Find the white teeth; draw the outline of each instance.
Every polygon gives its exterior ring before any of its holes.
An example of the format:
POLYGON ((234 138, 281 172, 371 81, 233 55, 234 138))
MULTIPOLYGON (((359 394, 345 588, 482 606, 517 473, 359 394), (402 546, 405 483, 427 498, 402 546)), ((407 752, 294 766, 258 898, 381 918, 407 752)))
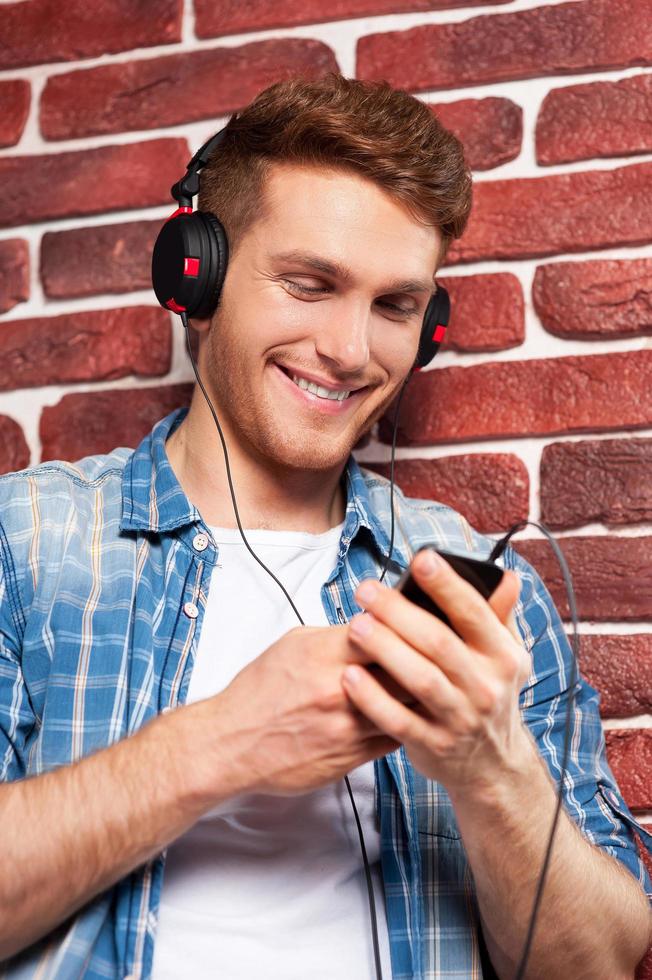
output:
POLYGON ((348 397, 350 393, 350 390, 332 391, 322 386, 316 384, 296 375, 291 375, 292 379, 297 386, 314 394, 322 398, 341 401, 348 397))

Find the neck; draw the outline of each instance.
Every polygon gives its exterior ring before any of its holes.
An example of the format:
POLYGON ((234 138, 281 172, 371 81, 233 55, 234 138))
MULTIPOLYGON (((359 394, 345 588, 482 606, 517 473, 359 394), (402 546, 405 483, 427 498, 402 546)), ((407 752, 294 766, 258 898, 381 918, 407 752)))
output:
MULTIPOLYGON (((216 405, 217 413, 227 446, 231 474, 242 528, 266 528, 278 530, 298 530, 320 534, 344 520, 345 496, 340 483, 345 463, 330 471, 308 471, 273 465, 251 454, 240 444, 216 405)), ((173 470, 187 497, 199 511, 206 524, 217 527, 236 528, 237 524, 227 477, 222 445, 213 418, 201 392, 196 387, 188 415, 166 442, 166 451, 173 470)))

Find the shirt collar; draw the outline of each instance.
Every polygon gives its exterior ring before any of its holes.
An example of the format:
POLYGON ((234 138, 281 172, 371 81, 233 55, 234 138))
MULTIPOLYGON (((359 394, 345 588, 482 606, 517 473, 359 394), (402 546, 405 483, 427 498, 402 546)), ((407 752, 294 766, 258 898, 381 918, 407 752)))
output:
POLYGON ((165 442, 187 414, 188 409, 184 407, 173 412, 159 422, 143 440, 128 460, 124 470, 122 484, 122 517, 120 525, 121 530, 169 531, 200 520, 200 514, 187 498, 173 471, 165 449, 165 442))
MULTIPOLYGON (((168 458, 165 446, 166 441, 187 415, 188 409, 184 407, 173 412, 156 424, 129 458, 125 466, 122 483, 122 511, 121 530, 168 531, 201 521, 201 514, 189 501, 177 479, 168 458)), ((346 509, 340 552, 344 553, 365 527, 368 531, 379 554, 385 559, 389 551, 390 539, 384 523, 374 507, 367 481, 355 459, 350 456, 345 469, 346 509)), ((405 566, 409 563, 395 540, 393 550, 393 559, 405 566)))

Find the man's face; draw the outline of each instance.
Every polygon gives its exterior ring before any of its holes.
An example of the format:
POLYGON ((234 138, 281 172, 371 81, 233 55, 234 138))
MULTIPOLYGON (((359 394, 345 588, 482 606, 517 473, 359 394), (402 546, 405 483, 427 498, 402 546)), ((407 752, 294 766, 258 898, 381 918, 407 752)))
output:
POLYGON ((291 165, 273 165, 265 185, 265 199, 260 218, 246 231, 230 261, 219 308, 210 325, 207 342, 202 345, 200 363, 208 377, 219 415, 243 450, 272 467, 323 471, 341 465, 363 433, 381 416, 414 362, 425 308, 434 288, 433 278, 441 239, 437 231, 418 222, 402 207, 367 179, 341 171, 291 165))

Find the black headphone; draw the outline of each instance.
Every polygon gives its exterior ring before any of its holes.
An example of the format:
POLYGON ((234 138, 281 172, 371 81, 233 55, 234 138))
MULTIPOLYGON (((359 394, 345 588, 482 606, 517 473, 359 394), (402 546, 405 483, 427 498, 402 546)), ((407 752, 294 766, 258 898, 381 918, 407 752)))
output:
MULTIPOLYGON (((225 137, 226 127, 205 143, 195 154, 187 166, 186 175, 171 188, 171 195, 178 203, 178 207, 166 221, 155 242, 152 258, 152 278, 154 291, 160 304, 165 308, 179 314, 186 312, 187 317, 208 318, 217 307, 228 264, 228 241, 224 227, 215 215, 206 211, 192 211, 192 198, 199 192, 199 172, 207 163, 225 137)), ((425 311, 414 369, 424 368, 434 357, 443 340, 450 315, 450 299, 446 290, 438 284, 437 291, 431 298, 425 311)))

